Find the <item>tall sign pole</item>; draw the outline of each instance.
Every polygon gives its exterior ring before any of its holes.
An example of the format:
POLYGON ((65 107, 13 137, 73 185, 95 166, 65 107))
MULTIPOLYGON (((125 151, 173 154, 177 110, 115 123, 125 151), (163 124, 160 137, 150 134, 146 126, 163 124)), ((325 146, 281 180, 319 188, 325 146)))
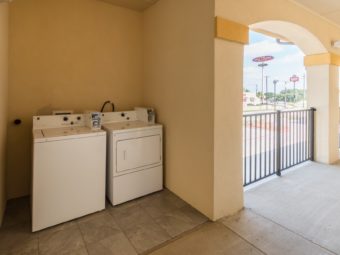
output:
POLYGON ((257 65, 262 68, 262 74, 261 79, 262 79, 261 83, 262 97, 261 95, 262 101, 261 99, 262 103, 263 106, 264 102, 264 68, 269 65, 265 63, 262 63, 257 65))
POLYGON ((265 85, 266 83, 266 94, 265 92, 266 98, 266 110, 268 110, 268 98, 267 100, 268 92, 268 80, 269 76, 267 75, 266 77, 265 75, 266 81, 265 85))
POLYGON ((306 76, 304 73, 303 78, 303 108, 305 108, 306 100, 306 76))
POLYGON ((267 62, 272 60, 275 58, 272 56, 260 56, 262 57, 257 57, 253 59, 253 62, 258 63, 259 63, 258 66, 261 67, 262 74, 261 79, 261 87, 262 91, 261 100, 262 106, 264 103, 264 68, 269 65, 264 62, 267 62))
POLYGON ((285 100, 284 98, 285 102, 284 105, 286 110, 287 106, 287 85, 288 81, 285 81, 285 98, 284 96, 285 100))
POLYGON ((276 91, 277 83, 280 81, 275 79, 273 82, 274 86, 274 110, 276 110, 277 104, 276 95, 276 91))
POLYGON ((290 81, 293 82, 294 86, 294 93, 293 91, 294 95, 294 105, 296 102, 296 82, 297 82, 299 81, 299 77, 296 75, 294 75, 290 77, 290 81))

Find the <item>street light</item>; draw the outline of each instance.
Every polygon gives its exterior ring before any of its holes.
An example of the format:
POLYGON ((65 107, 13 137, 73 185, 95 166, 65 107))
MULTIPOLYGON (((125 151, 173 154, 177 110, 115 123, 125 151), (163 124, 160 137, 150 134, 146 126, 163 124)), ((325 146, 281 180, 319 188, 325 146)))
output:
MULTIPOLYGON (((264 63, 272 60, 275 58, 272 56, 261 56, 253 59, 253 62, 259 63, 258 66, 261 67, 262 71, 262 98, 261 102, 263 106, 264 100, 264 67, 268 66, 268 64, 264 63)), ((268 105, 267 106, 268 108, 268 105)))
POLYGON ((300 81, 299 80, 299 77, 296 75, 292 75, 294 76, 290 77, 290 81, 293 82, 294 86, 294 93, 293 91, 294 95, 294 106, 295 108, 296 100, 296 82, 300 81))
POLYGON ((262 97, 261 101, 263 106, 264 100, 264 68, 269 65, 265 63, 261 63, 257 65, 262 68, 262 83, 261 81, 262 85, 262 96, 260 97, 262 97))
POLYGON ((287 106, 287 85, 288 81, 283 82, 285 83, 285 94, 284 99, 285 101, 284 102, 284 106, 286 110, 287 106))
POLYGON ((274 110, 276 110, 277 103, 276 100, 276 89, 277 83, 280 81, 276 79, 274 81, 273 79, 274 89, 274 110))

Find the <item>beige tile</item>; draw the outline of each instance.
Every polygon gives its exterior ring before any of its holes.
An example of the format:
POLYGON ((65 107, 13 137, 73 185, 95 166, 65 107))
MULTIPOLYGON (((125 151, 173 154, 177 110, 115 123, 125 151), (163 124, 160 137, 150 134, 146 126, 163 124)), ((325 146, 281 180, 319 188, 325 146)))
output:
POLYGON ((152 223, 154 222, 150 215, 141 207, 138 204, 134 203, 135 204, 131 204, 119 207, 116 207, 111 210, 110 211, 120 228, 124 230, 133 226, 143 224, 152 223))
POLYGON ((136 199, 135 201, 138 203, 141 203, 151 200, 160 196, 163 196, 170 193, 170 191, 166 189, 163 189, 163 190, 152 193, 136 199))
POLYGON ((121 232, 113 217, 107 211, 103 211, 103 212, 98 213, 82 219, 78 221, 78 224, 83 237, 86 243, 90 243, 97 242, 108 237, 116 234, 120 232, 121 232))
POLYGON ((158 250, 151 253, 153 255, 225 255, 259 255, 263 253, 245 241, 237 235, 231 231, 221 224, 217 223, 206 223, 203 227, 196 231, 187 235, 163 247, 158 250))
POLYGON ((133 200, 122 204, 114 206, 108 210, 112 215, 123 216, 127 212, 129 212, 130 208, 132 208, 138 206, 139 204, 137 200, 133 200))
POLYGON ((293 255, 297 254, 302 255, 311 255, 332 254, 325 250, 296 234, 260 216, 255 214, 249 210, 245 210, 232 217, 226 218, 221 220, 222 223, 240 235, 245 239, 268 254, 285 255, 293 255))
POLYGON ((1 252, 0 254, 3 255, 37 255, 39 254, 38 249, 39 248, 28 250, 26 248, 20 249, 20 248, 13 251, 1 252))
POLYGON ((156 218, 157 218, 169 212, 185 206, 187 205, 185 202, 178 197, 172 193, 168 191, 164 191, 156 195, 151 199, 151 198, 140 202, 141 207, 145 209, 151 217, 156 218))
POLYGON ((69 228, 77 226, 75 221, 70 221, 65 223, 64 223, 54 226, 44 229, 38 232, 37 231, 38 236, 49 235, 59 231, 68 229, 69 228))
POLYGON ((145 223, 138 225, 131 226, 131 227, 124 230, 125 233, 129 240, 135 248, 138 253, 140 253, 144 252, 161 244, 165 242, 171 238, 161 227, 154 222, 149 222, 151 223, 145 223))
POLYGON ((9 227, 5 227, 0 230, 0 254, 35 254, 38 249, 38 238, 37 234, 31 233, 30 223, 24 223, 22 224, 17 224, 13 226, 9 227))
POLYGON ((87 249, 85 248, 81 248, 79 249, 67 251, 62 252, 64 253, 60 253, 60 254, 67 255, 88 255, 87 249))
POLYGON ((87 245, 87 249, 89 254, 92 255, 135 255, 137 254, 135 250, 129 241, 123 233, 119 233, 104 239, 98 242, 87 245))
POLYGON ((196 210, 188 205, 184 207, 167 213, 160 217, 155 219, 156 223, 157 223, 164 229, 165 229, 170 236, 174 237, 186 231, 190 230, 203 223, 207 221, 208 219, 196 210))
POLYGON ((54 232, 47 232, 39 234, 39 253, 43 255, 45 254, 52 255, 56 254, 60 255, 77 253, 78 252, 83 253, 85 246, 80 231, 76 225, 66 229, 54 232))

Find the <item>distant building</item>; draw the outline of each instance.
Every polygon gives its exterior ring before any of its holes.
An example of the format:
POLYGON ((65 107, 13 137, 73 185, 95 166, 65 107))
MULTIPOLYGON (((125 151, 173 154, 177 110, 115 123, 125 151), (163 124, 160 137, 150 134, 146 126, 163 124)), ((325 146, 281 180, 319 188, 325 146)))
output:
POLYGON ((260 105, 261 103, 261 99, 256 96, 256 93, 250 92, 243 92, 243 105, 244 107, 250 105, 260 105))

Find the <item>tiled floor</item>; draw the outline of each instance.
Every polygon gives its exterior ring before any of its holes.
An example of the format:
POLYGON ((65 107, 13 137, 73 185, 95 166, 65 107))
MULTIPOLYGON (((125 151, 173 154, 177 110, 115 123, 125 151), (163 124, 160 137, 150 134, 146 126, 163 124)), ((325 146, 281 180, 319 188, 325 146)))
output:
POLYGON ((207 221, 207 218, 188 205, 182 200, 167 190, 160 192, 135 200, 113 208, 108 204, 106 210, 32 234, 30 228, 30 211, 28 198, 17 199, 8 202, 3 226, 0 230, 0 255, 11 254, 39 254, 43 255, 64 254, 91 254, 99 255, 104 254, 121 255, 146 254, 183 233, 193 229, 207 221))
POLYGON ((163 255, 285 255, 321 255, 340 254, 340 225, 339 221, 340 209, 340 166, 329 166, 312 163, 308 163, 296 171, 290 172, 247 191, 245 195, 245 209, 233 216, 214 222, 208 221, 205 217, 167 190, 113 208, 110 206, 104 211, 33 234, 30 231, 30 222, 28 200, 24 199, 13 200, 8 203, 4 226, 0 231, 0 255, 19 254, 59 254, 133 255, 140 254, 163 255))

